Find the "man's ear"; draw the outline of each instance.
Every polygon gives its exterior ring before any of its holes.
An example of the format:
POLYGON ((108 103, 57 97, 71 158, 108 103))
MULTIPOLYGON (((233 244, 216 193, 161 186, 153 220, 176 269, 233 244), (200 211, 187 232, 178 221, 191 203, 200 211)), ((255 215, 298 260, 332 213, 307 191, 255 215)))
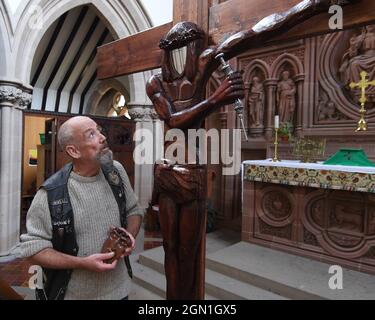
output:
POLYGON ((76 146, 74 145, 67 145, 65 149, 65 150, 69 156, 73 158, 74 159, 79 159, 80 157, 80 152, 76 146))

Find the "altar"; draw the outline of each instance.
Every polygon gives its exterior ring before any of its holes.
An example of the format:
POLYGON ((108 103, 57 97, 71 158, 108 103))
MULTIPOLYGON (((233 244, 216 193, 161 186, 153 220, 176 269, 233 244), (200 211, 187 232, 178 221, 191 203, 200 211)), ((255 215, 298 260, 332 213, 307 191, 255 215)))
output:
POLYGON ((321 163, 302 163, 298 161, 286 161, 274 162, 266 160, 243 161, 242 166, 242 240, 289 252, 295 254, 312 258, 321 261, 348 267, 360 271, 375 274, 375 167, 366 167, 331 165, 325 165, 321 163))

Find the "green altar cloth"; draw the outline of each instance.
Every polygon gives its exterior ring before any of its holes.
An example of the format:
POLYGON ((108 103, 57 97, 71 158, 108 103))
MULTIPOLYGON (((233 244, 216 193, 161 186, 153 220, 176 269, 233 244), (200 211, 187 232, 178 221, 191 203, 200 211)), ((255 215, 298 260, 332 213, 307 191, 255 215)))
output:
POLYGON ((341 149, 331 157, 322 164, 333 165, 355 166, 370 167, 375 167, 375 163, 369 160, 366 155, 363 149, 342 148, 344 149, 341 149))

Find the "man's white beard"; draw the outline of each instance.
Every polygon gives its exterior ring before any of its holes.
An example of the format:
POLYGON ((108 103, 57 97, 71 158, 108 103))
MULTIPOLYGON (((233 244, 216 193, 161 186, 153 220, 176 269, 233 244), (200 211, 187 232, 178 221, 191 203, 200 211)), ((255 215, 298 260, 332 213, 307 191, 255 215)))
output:
POLYGON ((109 150, 105 152, 100 152, 97 159, 100 163, 100 164, 105 165, 112 165, 113 163, 113 152, 110 150, 109 150))

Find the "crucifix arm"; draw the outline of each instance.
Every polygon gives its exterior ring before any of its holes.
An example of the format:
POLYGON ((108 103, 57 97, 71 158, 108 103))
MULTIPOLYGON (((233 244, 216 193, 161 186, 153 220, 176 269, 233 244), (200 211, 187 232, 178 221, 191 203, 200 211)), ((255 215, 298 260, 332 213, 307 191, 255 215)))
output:
POLYGON ((226 60, 238 55, 247 50, 262 46, 268 41, 288 31, 293 27, 316 15, 324 12, 328 12, 330 6, 336 4, 342 5, 355 3, 360 0, 304 0, 285 12, 273 14, 266 17, 256 24, 249 30, 239 32, 231 36, 217 47, 217 53, 224 52, 226 60))
POLYGON ((170 128, 178 128, 183 129, 192 128, 196 126, 210 114, 218 108, 233 103, 238 98, 244 98, 243 81, 240 72, 235 72, 224 80, 214 93, 209 97, 207 99, 195 104, 193 103, 183 110, 177 111, 172 101, 168 99, 162 87, 159 79, 154 75, 148 82, 146 86, 146 91, 154 106, 161 120, 165 121, 170 128))

